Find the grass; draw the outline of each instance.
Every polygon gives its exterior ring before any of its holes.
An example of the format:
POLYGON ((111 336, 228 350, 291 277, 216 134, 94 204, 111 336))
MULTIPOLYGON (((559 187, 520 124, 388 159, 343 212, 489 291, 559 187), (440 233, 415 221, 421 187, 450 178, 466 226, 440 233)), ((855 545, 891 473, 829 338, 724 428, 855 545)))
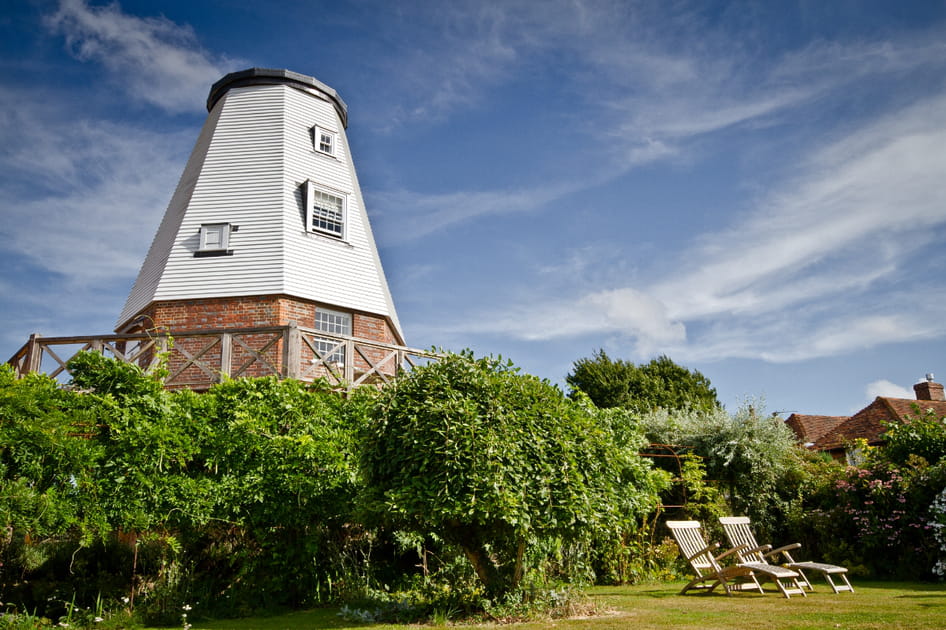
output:
MULTIPOLYGON (((855 593, 833 594, 826 585, 816 584, 816 591, 805 598, 794 596, 788 601, 773 591, 766 594, 739 593, 730 597, 720 594, 677 594, 683 584, 657 584, 622 587, 594 587, 588 593, 610 612, 592 618, 540 621, 515 625, 517 629, 527 630, 552 627, 563 630, 606 630, 699 628, 703 630, 739 628, 796 629, 917 629, 946 628, 946 585, 936 584, 855 581, 855 593)), ((333 607, 275 616, 199 623, 193 625, 192 630, 300 630, 334 629, 387 630, 435 626, 413 626, 382 624, 360 624, 342 620, 333 607)))

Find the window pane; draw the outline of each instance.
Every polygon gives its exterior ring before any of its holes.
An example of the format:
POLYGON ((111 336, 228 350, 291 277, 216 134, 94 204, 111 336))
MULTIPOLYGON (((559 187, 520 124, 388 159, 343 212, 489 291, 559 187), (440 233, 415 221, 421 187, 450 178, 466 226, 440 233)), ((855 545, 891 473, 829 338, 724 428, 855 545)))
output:
POLYGON ((351 335, 351 318, 350 314, 324 310, 318 310, 316 314, 315 326, 317 330, 334 334, 347 335, 351 335))
POLYGON ((312 229, 325 231, 342 236, 343 232, 343 200, 339 197, 315 190, 313 196, 312 225, 312 229))
MULTIPOLYGON (((315 329, 331 334, 351 336, 351 314, 323 309, 317 309, 315 320, 315 329)), ((345 349, 344 344, 341 340, 321 339, 316 338, 314 342, 315 347, 324 360, 341 365, 345 365, 345 349)))

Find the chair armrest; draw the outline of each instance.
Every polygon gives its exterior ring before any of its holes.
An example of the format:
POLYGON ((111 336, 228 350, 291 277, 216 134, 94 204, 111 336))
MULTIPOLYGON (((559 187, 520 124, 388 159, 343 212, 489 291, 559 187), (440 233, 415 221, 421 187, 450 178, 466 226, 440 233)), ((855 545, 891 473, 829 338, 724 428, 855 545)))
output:
POLYGON ((713 543, 706 546, 706 547, 686 558, 687 561, 690 562, 699 557, 705 554, 712 555, 709 553, 719 547, 719 543, 713 543))
POLYGON ((772 550, 764 554, 766 557, 770 556, 774 556, 791 550, 800 548, 802 544, 798 543, 793 543, 772 550))
POLYGON ((734 547, 726 551, 715 558, 718 561, 722 559, 731 554, 736 553, 742 552, 748 545, 742 544, 734 547))
MULTIPOLYGON (((754 548, 745 550, 745 554, 760 553, 765 554, 771 549, 771 545, 765 544, 754 548)), ((743 547, 747 547, 747 545, 743 545, 743 547)))

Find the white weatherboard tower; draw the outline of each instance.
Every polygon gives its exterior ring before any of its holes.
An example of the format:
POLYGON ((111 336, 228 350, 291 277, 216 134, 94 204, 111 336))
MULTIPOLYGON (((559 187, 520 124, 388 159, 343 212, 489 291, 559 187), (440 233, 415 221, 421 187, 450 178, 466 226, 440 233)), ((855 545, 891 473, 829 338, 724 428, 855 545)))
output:
POLYGON ((372 234, 346 136, 347 106, 333 89, 314 78, 286 70, 254 68, 229 74, 212 86, 207 102, 208 116, 116 326, 117 333, 161 327, 169 331, 296 325, 330 333, 403 346, 404 339, 372 234))

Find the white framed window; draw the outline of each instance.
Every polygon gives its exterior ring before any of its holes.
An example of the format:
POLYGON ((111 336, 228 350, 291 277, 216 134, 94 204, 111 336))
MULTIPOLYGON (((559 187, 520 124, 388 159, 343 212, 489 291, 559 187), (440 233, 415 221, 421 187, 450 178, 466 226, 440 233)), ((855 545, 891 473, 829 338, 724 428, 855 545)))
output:
POLYGON ((347 196, 343 193, 329 190, 314 184, 311 180, 307 182, 306 202, 307 210, 306 215, 307 231, 317 232, 344 239, 346 226, 347 196))
POLYGON ((337 155, 336 154, 337 137, 334 132, 318 126, 313 127, 313 135, 314 149, 318 152, 333 156, 337 155))
MULTIPOLYGON (((315 318, 315 326, 316 330, 334 335, 351 336, 352 330, 352 314, 329 309, 317 308, 315 318)), ((346 354, 344 342, 340 340, 314 338, 316 351, 321 355, 323 361, 333 363, 341 366, 345 366, 346 354)))
POLYGON ((229 253, 229 239, 232 226, 228 223, 221 223, 217 224, 205 224, 201 225, 199 235, 199 243, 198 250, 194 255, 224 255, 229 253))

